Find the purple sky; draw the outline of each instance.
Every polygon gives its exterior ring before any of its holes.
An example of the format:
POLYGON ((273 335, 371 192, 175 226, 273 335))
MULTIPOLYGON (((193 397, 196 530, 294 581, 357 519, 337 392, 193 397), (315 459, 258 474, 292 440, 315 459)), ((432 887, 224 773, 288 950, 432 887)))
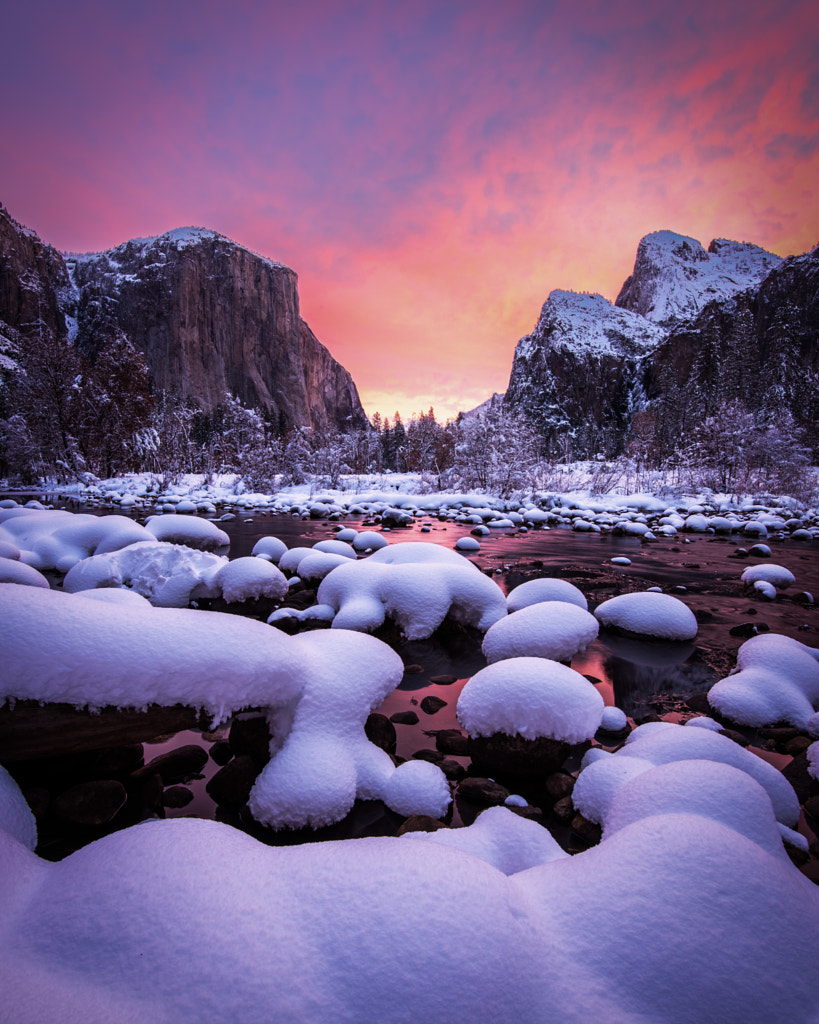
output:
POLYGON ((714 236, 753 241, 782 255, 805 251, 819 242, 819 20, 815 2, 515 2, 241 2, 31 0, 4 9, 0 121, 0 197, 13 215, 62 250, 97 250, 187 224, 212 228, 298 271, 303 317, 354 377, 368 412, 411 414, 433 405, 442 419, 506 387, 515 341, 532 328, 552 288, 598 291, 612 300, 630 271, 640 236, 663 227, 709 242, 714 236))

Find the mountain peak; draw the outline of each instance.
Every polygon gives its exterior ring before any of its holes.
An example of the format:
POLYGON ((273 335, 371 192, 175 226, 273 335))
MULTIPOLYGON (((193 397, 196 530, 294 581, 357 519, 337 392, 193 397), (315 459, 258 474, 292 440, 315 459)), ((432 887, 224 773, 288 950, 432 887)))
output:
POLYGON ((667 326, 696 316, 703 307, 713 300, 724 300, 742 291, 758 287, 771 271, 782 262, 780 257, 753 244, 715 238, 706 250, 698 240, 667 230, 661 230, 644 236, 639 244, 633 273, 625 282, 616 300, 617 306, 640 314, 653 322, 667 326))

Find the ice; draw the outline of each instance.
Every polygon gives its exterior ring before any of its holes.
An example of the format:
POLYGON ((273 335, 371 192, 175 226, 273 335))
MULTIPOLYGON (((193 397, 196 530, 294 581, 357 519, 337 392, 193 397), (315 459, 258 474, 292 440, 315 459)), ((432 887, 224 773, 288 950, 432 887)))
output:
POLYGON ((187 515, 170 513, 163 515, 149 517, 146 523, 146 528, 157 540, 179 544, 205 551, 211 551, 229 547, 230 537, 212 521, 187 515))
POLYGON ((583 651, 598 637, 599 625, 594 616, 576 605, 562 601, 542 601, 514 612, 492 625, 484 637, 482 649, 489 664, 506 659, 520 657, 538 657, 566 663, 583 651))
POLYGON ((692 611, 681 601, 670 595, 651 592, 622 594, 601 603, 594 614, 602 626, 620 629, 630 633, 663 640, 684 641, 693 639, 697 633, 697 621, 692 611))
POLYGON ((805 730, 819 704, 819 651, 791 638, 777 634, 767 633, 752 637, 739 648, 736 668, 733 673, 716 683, 708 693, 708 701, 713 708, 732 721, 742 725, 758 727, 784 722, 805 730))
POLYGON ((588 610, 588 603, 582 592, 574 585, 561 579, 551 578, 540 578, 527 581, 514 588, 507 597, 507 607, 510 612, 515 612, 533 604, 544 601, 561 601, 570 603, 584 610, 588 610))
MULTIPOLYGON (((452 551, 447 551, 450 557, 458 559, 458 563, 404 561, 396 562, 376 561, 376 554, 357 562, 345 561, 326 576, 318 588, 317 598, 319 603, 332 606, 337 613, 332 627, 372 632, 390 617, 409 640, 421 639, 431 636, 449 614, 458 622, 485 631, 495 622, 506 615, 505 597, 498 585, 452 551)), ((421 544, 410 543, 389 548, 421 548, 421 544)))
POLYGON ((498 733, 521 736, 527 739, 545 737, 570 743, 577 743, 592 737, 600 726, 604 705, 602 697, 587 679, 569 667, 543 658, 519 657, 498 662, 478 671, 463 687, 457 705, 457 718, 469 736, 488 736, 498 733))

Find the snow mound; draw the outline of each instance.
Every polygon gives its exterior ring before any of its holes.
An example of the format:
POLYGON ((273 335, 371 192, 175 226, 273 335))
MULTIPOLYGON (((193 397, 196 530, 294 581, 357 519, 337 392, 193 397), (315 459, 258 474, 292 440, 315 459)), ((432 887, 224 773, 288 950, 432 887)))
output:
POLYGON ((12 583, 49 589, 49 582, 37 569, 21 561, 5 557, 0 557, 0 583, 12 583))
POLYGON ((400 542, 382 548, 371 555, 369 561, 378 564, 388 564, 392 565, 412 563, 438 563, 462 566, 470 566, 474 569, 478 570, 454 551, 441 545, 425 542, 400 542))
POLYGON ((762 564, 747 567, 743 572, 741 578, 746 585, 753 585, 759 582, 764 582, 778 589, 783 590, 795 583, 795 576, 785 567, 775 564, 762 564))
POLYGON ((401 815, 423 814, 435 818, 442 818, 451 802, 451 794, 445 775, 438 766, 422 760, 410 760, 397 767, 381 791, 381 798, 390 809, 401 815))
POLYGON ((78 514, 60 510, 34 510, 26 508, 0 509, 0 541, 7 541, 19 549, 21 560, 39 570, 50 569, 65 573, 79 561, 92 555, 115 551, 135 543, 152 540, 152 533, 127 517, 115 515, 105 516, 78 514))
MULTIPOLYGON (((345 561, 326 576, 318 588, 318 603, 329 605, 337 611, 332 627, 370 632, 382 625, 387 616, 395 622, 409 640, 429 638, 449 614, 458 622, 484 631, 507 614, 505 598, 498 585, 454 552, 448 552, 458 563, 448 564, 433 561, 386 563, 375 560, 375 556, 356 562, 345 561)), ((423 546, 415 543, 402 546, 412 548, 423 546)))
POLYGON ((621 785, 612 799, 604 820, 604 834, 606 838, 633 823, 660 814, 691 814, 711 819, 729 827, 759 845, 771 855, 782 860, 788 860, 769 796, 761 785, 744 771, 727 764, 701 759, 676 761, 653 767, 636 775, 621 785))
POLYGON ((280 559, 288 549, 282 540, 274 536, 267 536, 259 539, 254 546, 252 550, 252 556, 264 558, 274 563, 278 563, 280 559))
POLYGON ((363 531, 358 533, 352 542, 353 547, 356 552, 363 553, 376 550, 387 547, 388 543, 387 539, 380 533, 373 531, 363 531))
MULTIPOLYGON (((323 580, 335 567, 350 563, 350 558, 341 554, 311 549, 310 553, 299 558, 297 572, 300 578, 306 581, 323 580)), ((352 552, 354 559, 356 552, 352 552)))
POLYGON ((672 596, 653 592, 623 594, 605 601, 597 607, 594 614, 602 626, 615 628, 637 635, 666 640, 684 641, 693 639, 697 633, 697 622, 693 613, 683 602, 672 596))
POLYGON ((736 668, 733 673, 716 683, 708 693, 709 704, 722 715, 739 724, 758 727, 784 722, 805 730, 815 710, 819 707, 819 651, 791 638, 777 634, 767 633, 750 638, 738 650, 736 668))
MULTIPOLYGON (((593 849, 505 875, 501 869, 538 856, 536 841, 521 837, 519 853, 501 838, 507 826, 496 814, 469 829, 471 853, 431 837, 377 838, 273 848, 219 822, 189 819, 151 821, 111 834, 57 863, 43 862, 9 835, 2 834, 4 871, 0 877, 0 956, 5 968, 3 1008, 8 1020, 198 1024, 204 1019, 266 1024, 273 1020, 320 1024, 330 1021, 489 1021, 506 1024, 553 1019, 572 1024, 593 1020, 691 1022, 693 1006, 715 1021, 813 1021, 819 1013, 815 957, 819 942, 819 892, 792 865, 733 827, 727 799, 703 808, 672 781, 684 805, 641 816, 640 805, 661 797, 644 776, 637 791, 622 790, 621 825, 593 849), (684 964, 685 984, 675 984, 674 965, 684 964), (453 920, 470 942, 452 941, 453 920)), ((740 782, 722 772, 717 783, 727 793, 743 794, 740 827, 763 816, 740 782)))
POLYGON ((553 602, 560 601, 570 603, 584 610, 588 610, 588 604, 584 595, 577 587, 565 580, 552 578, 540 578, 527 581, 514 588, 507 597, 507 607, 510 612, 516 612, 524 608, 539 602, 553 602))
POLYGON ((561 601, 542 601, 514 612, 491 626, 484 637, 482 649, 489 664, 516 657, 538 657, 560 662, 570 661, 574 656, 584 651, 597 637, 600 628, 594 616, 576 605, 561 601))
POLYGON ((618 791, 629 780, 652 767, 673 762, 699 760, 729 765, 750 775, 768 794, 777 819, 788 826, 796 825, 799 815, 799 804, 793 789, 785 777, 769 764, 724 736, 706 729, 691 729, 669 723, 650 723, 664 726, 658 730, 641 726, 630 734, 623 748, 615 753, 594 761, 582 768, 571 797, 577 810, 592 821, 605 824, 609 809, 618 791))
POLYGON ((335 540, 329 539, 316 542, 313 546, 314 551, 324 552, 352 559, 357 557, 355 550, 352 548, 350 543, 346 543, 341 540, 335 540))
POLYGON ((457 703, 457 719, 470 736, 488 736, 498 733, 521 736, 528 739, 543 737, 570 743, 577 743, 592 737, 600 726, 604 705, 602 697, 587 679, 567 666, 541 658, 521 657, 498 662, 477 672, 464 686, 457 703))
POLYGON ((171 513, 149 517, 146 523, 146 528, 158 541, 184 545, 190 548, 206 551, 213 551, 230 546, 230 537, 211 520, 200 519, 187 515, 171 513))
POLYGON ((279 601, 286 595, 288 588, 286 578, 280 570, 268 561, 250 556, 237 558, 222 565, 215 574, 214 582, 225 602, 232 603, 264 597, 279 601))
POLYGON ((37 844, 37 831, 35 818, 18 785, 5 769, 0 765, 0 834, 4 832, 13 837, 27 849, 34 850, 37 844))
POLYGON ((193 597, 218 597, 221 590, 217 582, 219 572, 229 564, 226 557, 176 544, 154 541, 134 544, 121 550, 105 554, 98 554, 77 563, 65 576, 64 591, 70 593, 102 587, 127 587, 147 598, 157 607, 185 608, 193 597))
POLYGON ((507 876, 568 857, 549 831, 535 822, 522 817, 504 807, 487 807, 470 827, 455 829, 440 829, 434 832, 409 832, 402 838, 414 841, 418 840, 431 842, 455 848, 483 860, 507 876))

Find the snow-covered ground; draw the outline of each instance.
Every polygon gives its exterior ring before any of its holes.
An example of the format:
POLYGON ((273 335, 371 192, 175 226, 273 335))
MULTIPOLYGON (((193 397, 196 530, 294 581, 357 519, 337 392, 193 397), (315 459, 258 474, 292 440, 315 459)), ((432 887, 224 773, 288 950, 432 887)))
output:
MULTIPOLYGON (((702 720, 700 729, 657 722, 638 727, 615 754, 595 746, 585 758, 572 798, 576 809, 603 827, 600 845, 567 857, 542 827, 498 806, 457 831, 271 848, 223 823, 189 819, 149 821, 107 836, 52 865, 35 855, 36 825, 17 784, 0 768, 0 1016, 19 1024, 47 1021, 293 1021, 578 1021, 819 1021, 819 890, 792 865, 782 841, 798 848, 799 800, 785 776, 702 720)), ((355 799, 381 799, 398 814, 443 818, 452 798, 442 769, 425 761, 395 762, 364 733, 367 716, 401 680, 405 665, 387 643, 366 634, 390 617, 410 637, 427 637, 448 613, 484 632, 490 664, 463 687, 457 715, 471 739, 497 735, 580 744, 606 723, 602 698, 589 679, 559 662, 592 642, 599 626, 572 588, 553 581, 508 600, 496 582, 454 551, 380 531, 347 529, 305 551, 266 542, 251 559, 225 560, 217 518, 262 510, 314 518, 371 517, 373 524, 437 516, 481 530, 559 529, 630 534, 646 543, 662 531, 819 540, 819 512, 780 498, 738 501, 719 495, 616 494, 593 498, 589 489, 508 502, 483 494, 424 494, 420 477, 347 480, 347 490, 292 489, 275 495, 242 495, 235 479, 187 478, 161 491, 149 476, 102 482, 74 491, 82 501, 158 516, 142 527, 120 514, 101 518, 0 502, 0 560, 18 581, 0 583, 0 652, 4 667, 2 697, 98 707, 181 703, 204 709, 218 722, 237 709, 262 706, 271 729, 270 757, 247 802, 257 821, 276 828, 325 825, 346 816, 355 799), (289 637, 265 622, 165 603, 187 603, 198 593, 278 601, 310 558, 321 562, 317 607, 331 628, 289 637), (63 574, 65 593, 50 588, 39 571, 63 574)), ((772 635, 748 641, 737 674, 716 687, 715 710, 767 724, 795 706, 791 720, 815 739, 819 692, 817 651, 772 635)), ((697 633, 691 612, 671 595, 625 594, 596 609, 601 624, 680 643, 697 633)), ((780 584, 785 567, 768 567, 780 584)))

